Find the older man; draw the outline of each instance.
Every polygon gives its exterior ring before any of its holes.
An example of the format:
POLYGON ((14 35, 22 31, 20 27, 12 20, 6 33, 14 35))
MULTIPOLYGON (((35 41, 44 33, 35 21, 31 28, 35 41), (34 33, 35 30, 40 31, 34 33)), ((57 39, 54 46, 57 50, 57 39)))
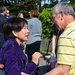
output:
POLYGON ((58 49, 57 58, 57 62, 58 66, 54 69, 44 75, 75 75, 75 13, 73 9, 70 4, 63 2, 57 4, 53 7, 52 11, 52 15, 53 19, 56 24, 59 29, 60 27, 60 30, 64 29, 64 31, 60 36, 58 43, 58 49))

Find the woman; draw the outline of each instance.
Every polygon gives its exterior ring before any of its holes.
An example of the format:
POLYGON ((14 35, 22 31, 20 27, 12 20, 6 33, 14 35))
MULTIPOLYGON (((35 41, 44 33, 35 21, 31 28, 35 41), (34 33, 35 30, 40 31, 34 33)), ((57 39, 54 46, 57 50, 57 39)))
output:
POLYGON ((17 17, 21 18, 25 18, 24 17, 23 13, 18 13, 18 16, 17 17))
POLYGON ((21 75, 21 72, 23 72, 30 75, 31 74, 32 74, 37 67, 38 61, 41 56, 42 56, 39 52, 35 52, 32 57, 32 61, 28 64, 26 64, 27 59, 20 46, 21 43, 23 43, 23 41, 27 41, 28 39, 28 34, 29 32, 27 28, 27 21, 25 19, 19 18, 12 18, 10 19, 5 23, 3 28, 6 35, 9 37, 7 41, 5 42, 0 51, 0 61, 2 61, 2 53, 4 49, 6 49, 4 55, 4 63, 3 63, 6 74, 7 75, 21 75))
POLYGON ((33 59, 31 58, 33 54, 33 53, 38 51, 39 53, 40 51, 41 38, 42 30, 42 26, 41 22, 38 18, 39 14, 38 10, 30 10, 29 14, 30 18, 28 21, 28 29, 30 32, 29 31, 28 41, 26 43, 26 53, 28 56, 28 60, 29 62, 33 59))

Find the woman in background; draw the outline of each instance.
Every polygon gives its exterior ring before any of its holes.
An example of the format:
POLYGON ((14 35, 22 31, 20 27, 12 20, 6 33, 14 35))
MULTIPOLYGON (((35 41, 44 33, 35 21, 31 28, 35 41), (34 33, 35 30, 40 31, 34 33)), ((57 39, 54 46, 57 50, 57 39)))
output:
POLYGON ((29 63, 32 59, 32 56, 34 52, 40 52, 41 36, 42 32, 42 26, 41 22, 38 18, 39 14, 38 10, 31 10, 29 13, 30 19, 28 21, 28 28, 29 32, 28 41, 26 43, 26 53, 28 56, 28 61, 29 63))
POLYGON ((18 16, 17 17, 21 18, 25 18, 24 17, 23 13, 18 13, 18 16))

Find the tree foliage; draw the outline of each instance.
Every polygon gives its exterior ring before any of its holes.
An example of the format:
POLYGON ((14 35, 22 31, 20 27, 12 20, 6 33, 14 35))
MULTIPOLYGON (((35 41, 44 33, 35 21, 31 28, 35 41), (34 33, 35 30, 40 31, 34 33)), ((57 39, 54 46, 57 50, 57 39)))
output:
POLYGON ((75 10, 75 0, 70 0, 70 3, 75 10))
POLYGON ((52 21, 51 8, 44 8, 40 14, 39 19, 41 20, 42 24, 42 37, 45 38, 51 38, 52 30, 53 32, 52 25, 52 21))
MULTIPOLYGON (((50 0, 51 2, 50 6, 49 4, 45 4, 42 6, 41 7, 41 2, 42 0, 21 0, 20 2, 16 2, 16 0, 13 1, 15 2, 10 2, 10 0, 8 0, 8 3, 7 0, 0 0, 0 6, 1 4, 4 5, 10 10, 10 14, 13 16, 17 16, 18 13, 21 12, 23 13, 25 18, 28 18, 29 17, 28 12, 32 9, 37 9, 41 12, 40 13, 39 19, 41 20, 43 29, 42 33, 42 37, 45 38, 51 38, 51 35, 53 31, 52 24, 52 20, 51 9, 57 2, 58 4, 58 0, 50 0)), ((75 3, 74 5, 75 1, 75 0, 70 0, 70 2, 73 7, 74 9, 75 7, 75 3)), ((67 0, 60 0, 63 1, 69 1, 67 0)), ((47 0, 44 0, 45 1, 47 0)), ((45 3, 45 2, 44 1, 44 3, 45 3)))
POLYGON ((28 17, 28 12, 32 9, 38 9, 38 4, 40 7, 40 0, 23 0, 19 1, 15 0, 11 1, 10 0, 6 1, 7 0, 3 1, 5 0, 1 0, 0 3, 1 4, 6 6, 10 11, 11 15, 16 16, 17 16, 18 13, 21 12, 23 13, 25 17, 28 17))

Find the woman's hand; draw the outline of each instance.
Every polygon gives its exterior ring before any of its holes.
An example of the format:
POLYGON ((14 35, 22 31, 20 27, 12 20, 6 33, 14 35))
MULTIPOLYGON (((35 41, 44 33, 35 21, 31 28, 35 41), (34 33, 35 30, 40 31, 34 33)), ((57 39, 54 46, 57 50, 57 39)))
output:
POLYGON ((21 72, 21 75, 30 75, 23 72, 21 72))
POLYGON ((4 67, 4 65, 2 64, 0 64, 0 68, 3 69, 4 67))
POLYGON ((32 61, 36 64, 38 64, 40 56, 41 58, 42 56, 43 55, 39 52, 35 52, 32 56, 32 61))

